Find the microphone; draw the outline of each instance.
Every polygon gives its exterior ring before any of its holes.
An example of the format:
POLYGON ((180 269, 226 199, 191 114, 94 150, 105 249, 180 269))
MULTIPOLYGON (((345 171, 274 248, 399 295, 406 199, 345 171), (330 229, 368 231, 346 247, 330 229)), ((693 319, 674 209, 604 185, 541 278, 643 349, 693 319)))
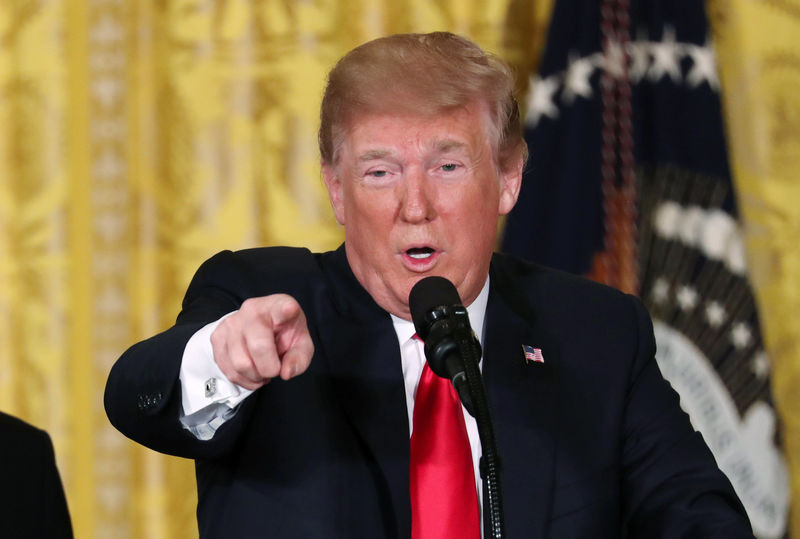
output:
POLYGON ((470 326, 467 310, 462 304, 456 288, 447 278, 432 276, 421 279, 412 289, 409 296, 409 307, 417 335, 423 340, 426 358, 431 370, 439 376, 450 380, 455 388, 463 405, 474 418, 475 412, 467 378, 464 353, 469 353, 476 363, 480 357, 481 352, 480 345, 470 326))
POLYGON ((504 522, 499 470, 500 463, 487 400, 478 364, 481 354, 481 347, 470 325, 466 308, 462 304, 456 288, 450 281, 442 277, 431 276, 421 279, 412 289, 409 296, 409 307, 417 334, 425 342, 425 353, 428 364, 435 374, 451 380, 465 408, 475 418, 481 443, 482 455, 479 466, 484 488, 484 495, 489 507, 489 522, 492 539, 504 539, 504 522))

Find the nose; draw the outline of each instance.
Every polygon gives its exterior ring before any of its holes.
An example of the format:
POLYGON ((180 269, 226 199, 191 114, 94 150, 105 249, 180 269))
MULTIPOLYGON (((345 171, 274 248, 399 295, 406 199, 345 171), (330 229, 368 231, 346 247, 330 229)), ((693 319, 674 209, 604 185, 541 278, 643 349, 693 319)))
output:
POLYGON ((423 170, 410 170, 403 183, 404 193, 401 194, 400 199, 401 204, 400 211, 400 215, 403 220, 410 223, 420 223, 432 220, 435 216, 435 211, 433 186, 423 170))

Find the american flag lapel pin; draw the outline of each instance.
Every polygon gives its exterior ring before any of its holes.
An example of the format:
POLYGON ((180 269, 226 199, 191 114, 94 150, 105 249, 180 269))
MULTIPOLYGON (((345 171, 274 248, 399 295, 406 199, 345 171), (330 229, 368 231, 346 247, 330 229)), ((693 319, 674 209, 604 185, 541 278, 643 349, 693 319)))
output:
POLYGON ((535 348, 531 346, 523 344, 522 346, 526 364, 530 364, 531 362, 538 363, 544 363, 544 359, 541 348, 535 348))

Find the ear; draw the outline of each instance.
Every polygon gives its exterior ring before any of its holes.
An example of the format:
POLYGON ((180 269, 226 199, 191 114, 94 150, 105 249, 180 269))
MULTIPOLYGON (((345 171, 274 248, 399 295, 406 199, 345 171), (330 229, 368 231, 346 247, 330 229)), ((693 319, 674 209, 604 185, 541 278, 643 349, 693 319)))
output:
POLYGON ((333 165, 322 163, 321 170, 323 179, 328 191, 329 199, 337 221, 341 225, 345 225, 344 198, 342 181, 340 176, 336 169, 333 165))
POLYGON ((499 215, 505 215, 509 213, 516 203, 518 198, 521 185, 524 162, 523 158, 519 157, 516 161, 510 163, 507 169, 501 172, 501 188, 498 211, 499 215))

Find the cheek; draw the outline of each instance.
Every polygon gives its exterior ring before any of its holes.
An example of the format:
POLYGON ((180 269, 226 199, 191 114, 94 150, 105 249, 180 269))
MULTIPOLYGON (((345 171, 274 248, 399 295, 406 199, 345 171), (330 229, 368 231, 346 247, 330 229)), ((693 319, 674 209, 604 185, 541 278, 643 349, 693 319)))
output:
POLYGON ((362 223, 368 222, 373 219, 371 205, 366 197, 363 197, 356 194, 352 194, 345 209, 347 216, 351 223, 359 222, 359 233, 363 233, 365 231, 360 229, 362 223))
POLYGON ((351 188, 347 194, 349 203, 345 206, 348 218, 357 220, 363 223, 372 222, 377 226, 381 223, 391 222, 396 204, 395 194, 390 190, 370 190, 355 188, 351 188))
POLYGON ((483 198, 474 200, 460 207, 458 211, 452 215, 448 228, 460 244, 465 248, 472 251, 485 249, 487 245, 494 245, 497 233, 498 213, 498 205, 497 194, 486 190, 482 194, 483 198))
POLYGON ((351 242, 358 242, 361 250, 368 249, 373 253, 379 251, 380 246, 388 245, 393 224, 392 211, 379 197, 369 196, 354 196, 346 206, 347 227, 345 229, 346 234, 351 242))
POLYGON ((461 197, 452 197, 450 205, 452 209, 451 213, 462 223, 471 229, 480 228, 490 223, 493 228, 498 217, 498 209, 500 206, 499 191, 485 185, 483 189, 475 189, 471 192, 461 197))

